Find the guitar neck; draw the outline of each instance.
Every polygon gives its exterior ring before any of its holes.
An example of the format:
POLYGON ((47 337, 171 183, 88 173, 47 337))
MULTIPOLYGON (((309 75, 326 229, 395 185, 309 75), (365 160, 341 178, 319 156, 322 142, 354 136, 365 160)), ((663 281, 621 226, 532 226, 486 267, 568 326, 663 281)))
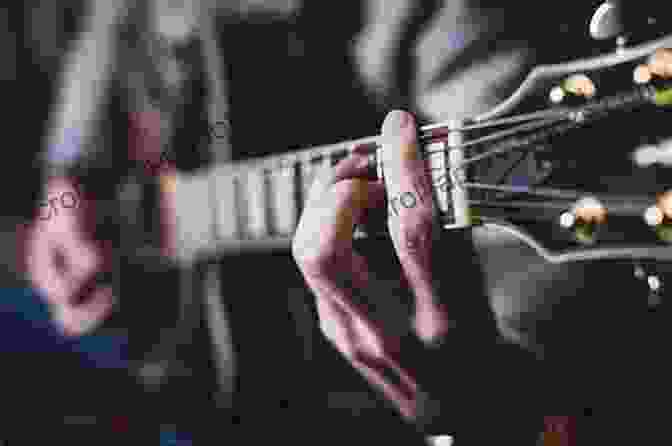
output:
MULTIPOLYGON (((380 145, 379 135, 330 145, 320 146, 283 154, 218 165, 195 173, 178 175, 175 182, 175 212, 177 216, 176 241, 176 255, 178 259, 189 260, 201 255, 206 256, 253 250, 264 250, 289 247, 311 185, 316 173, 323 167, 331 167, 354 151, 369 154, 372 166, 377 166, 376 152, 380 145)), ((419 133, 419 140, 422 150, 435 153, 445 150, 449 123, 439 123, 421 127, 419 133)), ((433 184, 445 183, 446 166, 444 157, 431 156, 430 163, 433 184)), ((434 193, 440 211, 447 212, 449 201, 458 202, 454 188, 450 191, 436 187, 434 193)))
POLYGON ((377 138, 371 137, 330 145, 320 146, 289 153, 213 166, 191 174, 179 174, 175 180, 175 212, 177 216, 176 241, 177 257, 182 260, 255 250, 288 249, 306 200, 309 188, 318 170, 326 165, 330 167, 357 148, 364 146, 375 150, 377 138))

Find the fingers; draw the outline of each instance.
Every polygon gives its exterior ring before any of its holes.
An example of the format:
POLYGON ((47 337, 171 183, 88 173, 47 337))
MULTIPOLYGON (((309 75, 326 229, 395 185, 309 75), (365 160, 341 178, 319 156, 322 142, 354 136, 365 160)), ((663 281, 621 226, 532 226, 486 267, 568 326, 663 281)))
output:
POLYGON ((88 291, 86 299, 83 303, 77 304, 55 305, 52 310, 52 315, 54 320, 65 335, 72 336, 79 336, 89 332, 102 323, 111 313, 115 305, 115 301, 112 287, 106 286, 104 287, 96 287, 88 291))
POLYGON ((435 219, 436 210, 433 199, 428 165, 425 159, 420 155, 416 124, 412 115, 402 111, 392 111, 386 118, 382 127, 383 162, 388 204, 388 226, 394 245, 407 280, 415 296, 415 325, 417 333, 424 341, 431 342, 436 340, 446 332, 447 322, 445 311, 439 304, 433 285, 431 258, 432 243, 438 228, 435 219))
POLYGON ((54 305, 63 305, 68 303, 70 286, 63 278, 59 271, 54 254, 56 246, 49 238, 45 232, 33 227, 27 231, 27 237, 25 253, 26 260, 25 262, 27 275, 31 282, 34 288, 43 294, 48 303, 54 305))
MULTIPOLYGON (((64 334, 77 335, 86 332, 104 320, 113 308, 113 295, 110 287, 101 287, 97 279, 103 273, 109 271, 111 258, 111 250, 103 244, 95 241, 86 223, 86 206, 79 206, 68 212, 46 221, 36 220, 26 231, 26 242, 23 254, 25 258, 25 270, 33 285, 42 294, 49 305, 54 321, 64 334)), ((64 179, 53 179, 48 186, 51 194, 72 188, 72 183, 64 179)))
POLYGON ((317 296, 316 300, 316 304, 320 326, 320 328, 323 334, 346 359, 351 360, 355 357, 356 342, 351 328, 349 315, 335 302, 325 296, 317 296))
POLYGON ((414 380, 404 371, 398 365, 394 360, 388 357, 385 351, 381 335, 368 323, 342 308, 337 300, 322 296, 317 296, 317 309, 320 322, 320 327, 324 335, 334 346, 370 384, 381 391, 387 399, 393 402, 405 417, 411 418, 415 417, 418 386, 414 380))
POLYGON ((418 399, 416 393, 418 387, 414 384, 408 385, 404 382, 395 384, 388 378, 389 374, 384 371, 385 365, 373 363, 363 358, 353 362, 354 366, 371 384, 380 389, 386 398, 394 403, 402 415, 408 419, 414 419, 417 413, 418 399))
POLYGON ((303 273, 309 276, 321 276, 330 275, 345 270, 350 270, 349 263, 354 253, 352 249, 353 229, 362 219, 366 211, 382 202, 384 198, 384 190, 380 184, 361 179, 368 169, 366 156, 355 154, 338 163, 333 169, 328 166, 318 173, 311 187, 308 199, 295 233, 292 246, 293 255, 303 273))
MULTIPOLYGON (((309 208, 313 200, 321 200, 324 193, 334 184, 345 179, 365 178, 368 172, 369 167, 368 162, 368 157, 364 154, 355 152, 350 156, 340 161, 337 165, 332 167, 326 164, 323 164, 320 171, 316 174, 315 178, 310 188, 307 206, 309 208)), ((374 200, 377 197, 369 197, 374 200)))
POLYGON ((334 173, 324 172, 316 180, 316 184, 311 190, 310 197, 302 215, 293 240, 292 249, 293 255, 308 284, 317 296, 327 296, 332 300, 338 298, 343 309, 351 312, 362 313, 363 309, 358 307, 353 303, 350 295, 343 291, 343 286, 356 278, 359 282, 367 275, 365 262, 353 252, 353 232, 355 225, 361 221, 365 212, 374 203, 381 201, 385 194, 381 185, 360 179, 347 179, 333 183, 337 177, 334 173), (357 264, 360 268, 355 278, 352 265, 357 264))

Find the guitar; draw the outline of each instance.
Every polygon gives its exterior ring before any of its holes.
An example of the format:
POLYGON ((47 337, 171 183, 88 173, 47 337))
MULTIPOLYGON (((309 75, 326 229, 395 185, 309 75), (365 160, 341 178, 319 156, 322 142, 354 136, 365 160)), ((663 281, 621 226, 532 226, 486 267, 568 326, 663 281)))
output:
MULTIPOLYGON (((651 71, 654 64, 671 56, 672 35, 594 58, 535 68, 512 96, 489 112, 468 120, 430 124, 420 128, 421 149, 426 156, 444 229, 485 226, 505 231, 531 247, 548 262, 557 263, 606 259, 646 259, 658 262, 672 260, 672 232, 672 173, 668 170, 670 134, 672 83, 651 71)), ((288 248, 310 184, 321 164, 333 165, 356 148, 368 151, 372 170, 381 173, 378 136, 221 165, 194 173, 177 175, 171 180, 178 212, 176 261, 191 262, 198 258, 251 250, 288 248)))

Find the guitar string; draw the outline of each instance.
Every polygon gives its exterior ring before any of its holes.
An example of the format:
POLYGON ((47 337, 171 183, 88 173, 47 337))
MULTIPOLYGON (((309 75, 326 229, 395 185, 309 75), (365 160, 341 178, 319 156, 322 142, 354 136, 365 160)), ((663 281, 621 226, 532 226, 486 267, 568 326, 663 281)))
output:
MULTIPOLYGON (((592 111, 591 117, 602 111, 607 111, 650 98, 645 94, 647 90, 639 89, 634 94, 616 95, 585 106, 572 109, 554 109, 514 116, 477 125, 480 128, 514 122, 537 119, 541 116, 548 117, 540 122, 525 123, 510 129, 494 133, 485 137, 462 144, 462 148, 469 145, 507 138, 493 149, 463 161, 452 169, 463 168, 467 165, 484 159, 528 146, 550 137, 570 130, 586 120, 578 111, 592 111), (512 135, 549 126, 550 129, 539 130, 524 138, 510 136, 512 135), (568 118, 573 119, 568 123, 563 123, 568 118), (576 119, 579 115, 582 119, 576 119)), ((263 170, 272 172, 276 170, 293 169, 307 163, 311 164, 320 158, 332 164, 338 154, 351 153, 360 148, 371 151, 377 148, 379 137, 370 137, 348 142, 310 149, 260 160, 252 160, 252 164, 275 162, 285 165, 280 168, 267 168, 263 170)), ((517 188, 518 189, 499 190, 511 193, 530 194, 552 198, 558 198, 555 190, 551 194, 549 189, 517 188)), ((432 126, 425 126, 421 130, 430 131, 422 136, 427 140, 437 136, 431 131, 439 129, 443 130, 446 126, 440 124, 432 126)), ((470 188, 489 187, 492 191, 494 186, 481 183, 465 184, 470 188)), ((563 191, 563 197, 570 196, 574 198, 579 196, 579 192, 563 191)))
MULTIPOLYGON (((529 209, 554 211, 554 218, 559 217, 556 212, 566 211, 570 208, 572 203, 567 201, 536 201, 514 200, 505 201, 505 200, 498 201, 486 200, 468 200, 469 206, 479 206, 485 208, 511 208, 515 210, 529 209)), ((634 202, 616 201, 621 198, 617 196, 611 196, 607 202, 606 200, 604 205, 606 213, 612 216, 642 216, 649 203, 641 201, 633 203, 634 202)))
MULTIPOLYGON (((557 108, 543 110, 515 115, 508 117, 495 119, 479 123, 462 125, 451 128, 451 130, 462 131, 482 129, 492 127, 509 124, 517 122, 537 119, 560 118, 568 115, 571 110, 569 107, 559 107, 557 108)), ((421 127, 421 131, 430 131, 447 127, 447 123, 438 123, 421 127)))
MULTIPOLYGON (((453 146, 452 148, 465 148, 491 141, 504 138, 516 134, 538 129, 564 120, 569 118, 569 114, 564 116, 556 117, 519 125, 510 129, 495 132, 483 137, 470 140, 468 142, 453 146)), ((439 150, 430 150, 423 152, 426 154, 432 154, 437 152, 444 153, 444 148, 439 150)))

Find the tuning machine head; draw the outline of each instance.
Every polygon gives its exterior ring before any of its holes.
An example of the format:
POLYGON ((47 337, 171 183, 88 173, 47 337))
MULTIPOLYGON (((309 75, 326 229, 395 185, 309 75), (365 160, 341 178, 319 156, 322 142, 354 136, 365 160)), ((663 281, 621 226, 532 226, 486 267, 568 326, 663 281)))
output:
POLYGON ((589 25, 589 34, 593 39, 603 41, 614 40, 616 45, 616 53, 624 50, 626 45, 662 29, 656 17, 661 15, 661 8, 657 1, 651 0, 642 0, 638 2, 621 0, 608 0, 601 4, 594 12, 589 25))
POLYGON ((559 85, 551 89, 549 96, 550 101, 555 104, 564 103, 567 105, 577 105, 586 100, 594 97, 597 90, 593 81, 586 74, 577 73, 568 77, 559 85))
POLYGON ((621 3, 617 1, 611 0, 603 3, 596 9, 591 19, 589 26, 589 32, 592 38, 599 40, 616 39, 617 50, 622 49, 628 40, 625 36, 626 26, 626 20, 621 3))
POLYGON ((648 207, 645 211, 643 216, 646 223, 650 226, 654 228, 659 239, 664 242, 668 243, 672 243, 672 190, 660 195, 655 205, 648 207))
POLYGON ((647 62, 636 67, 633 73, 633 79, 636 84, 645 84, 656 80, 657 79, 668 79, 672 78, 672 49, 668 48, 659 48, 647 58, 647 62))
POLYGON ((574 239, 578 242, 584 244, 594 244, 597 240, 600 228, 606 221, 607 215, 606 207, 595 197, 589 196, 582 198, 575 203, 570 210, 560 215, 559 222, 562 227, 571 232, 574 239))
POLYGON ((655 263, 642 264, 639 260, 633 264, 634 268, 634 275, 636 279, 646 283, 646 286, 648 290, 648 305, 650 310, 655 310, 662 304, 663 297, 666 293, 665 276, 655 263))

